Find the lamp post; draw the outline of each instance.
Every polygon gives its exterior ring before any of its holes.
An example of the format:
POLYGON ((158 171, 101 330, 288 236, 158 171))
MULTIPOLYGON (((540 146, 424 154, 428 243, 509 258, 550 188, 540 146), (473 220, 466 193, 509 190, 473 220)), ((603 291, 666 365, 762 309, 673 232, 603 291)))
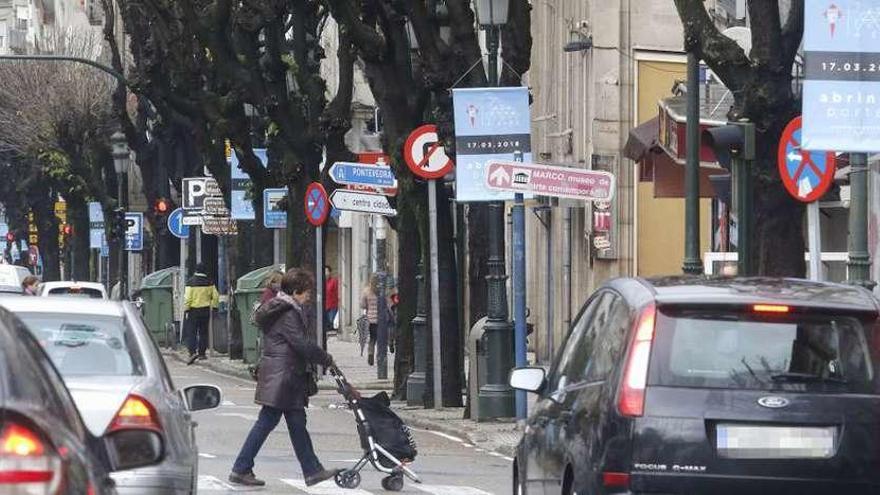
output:
MULTIPOLYGON (((509 319, 506 283, 504 245, 504 231, 505 225, 504 202, 496 201, 489 204, 489 252, 487 284, 488 288, 488 313, 483 335, 487 356, 486 383, 479 388, 478 397, 478 410, 475 415, 479 420, 503 417, 513 417, 515 413, 515 395, 508 383, 508 374, 513 366, 513 327, 509 319)), ((499 85, 498 58, 501 27, 507 22, 509 0, 476 0, 478 24, 486 31, 486 42, 488 53, 488 78, 489 87, 499 85)))
MULTIPOLYGON (((127 209, 128 205, 128 170, 130 162, 130 152, 125 135, 121 132, 117 131, 111 137, 112 152, 115 171, 117 175, 118 191, 118 203, 120 208, 127 209)), ((128 262, 124 236, 118 240, 119 244, 119 255, 118 268, 119 288, 120 298, 127 299, 127 280, 128 262)))

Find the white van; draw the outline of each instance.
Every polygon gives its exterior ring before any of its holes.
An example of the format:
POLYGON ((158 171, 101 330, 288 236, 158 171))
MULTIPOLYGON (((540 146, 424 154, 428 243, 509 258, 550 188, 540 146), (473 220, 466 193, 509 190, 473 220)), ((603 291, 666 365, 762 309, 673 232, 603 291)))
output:
POLYGON ((23 279, 32 274, 26 267, 16 265, 4 264, 0 264, 0 293, 16 293, 20 294, 23 292, 22 285, 23 279))

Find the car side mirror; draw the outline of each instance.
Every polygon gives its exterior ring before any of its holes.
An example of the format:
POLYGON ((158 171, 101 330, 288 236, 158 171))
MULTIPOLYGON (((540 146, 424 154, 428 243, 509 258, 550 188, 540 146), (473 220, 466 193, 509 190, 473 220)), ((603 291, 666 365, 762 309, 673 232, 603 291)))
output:
POLYGON ((529 392, 536 393, 540 391, 545 385, 546 372, 543 368, 535 367, 523 367, 512 370, 509 377, 509 383, 512 388, 529 392))
POLYGON ((187 406, 190 411, 198 411, 216 408, 220 405, 222 398, 222 392, 218 387, 211 385, 195 385, 184 388, 184 395, 186 398, 187 406))
POLYGON ((125 429, 106 434, 103 438, 110 465, 111 471, 122 471, 156 465, 163 461, 165 453, 162 436, 157 431, 142 429, 125 429))

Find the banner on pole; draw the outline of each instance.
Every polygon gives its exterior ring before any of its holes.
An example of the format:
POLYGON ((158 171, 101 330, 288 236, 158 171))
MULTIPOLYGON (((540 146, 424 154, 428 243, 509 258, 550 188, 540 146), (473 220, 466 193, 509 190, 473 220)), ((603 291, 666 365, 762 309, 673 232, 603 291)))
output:
MULTIPOLYGON (((231 190, 230 194, 231 212, 231 218, 239 220, 255 220, 255 212, 252 200, 246 196, 248 191, 252 186, 251 178, 241 168, 237 153, 231 152, 228 156, 231 169, 231 190)), ((264 148, 256 148, 252 150, 265 169, 268 165, 268 161, 267 150, 264 148)))
POLYGON ((531 123, 528 88, 524 87, 504 87, 500 88, 469 88, 453 90, 454 117, 456 140, 456 201, 461 202, 512 200, 515 193, 489 190, 485 185, 484 177, 486 164, 492 160, 513 161, 515 151, 523 153, 523 162, 532 162, 531 143, 531 123))
POLYGON ((105 230, 105 223, 103 210, 99 202, 88 202, 89 220, 89 229, 90 249, 101 249, 102 245, 102 240, 105 230))

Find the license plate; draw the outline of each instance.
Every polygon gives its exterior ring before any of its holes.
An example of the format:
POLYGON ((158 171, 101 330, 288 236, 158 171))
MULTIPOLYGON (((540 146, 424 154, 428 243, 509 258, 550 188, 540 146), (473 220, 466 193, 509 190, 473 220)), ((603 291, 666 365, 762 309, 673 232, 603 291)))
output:
POLYGON ((836 449, 837 427, 782 427, 726 425, 721 424, 716 429, 716 449, 719 457, 738 459, 823 459, 832 457, 836 449))

